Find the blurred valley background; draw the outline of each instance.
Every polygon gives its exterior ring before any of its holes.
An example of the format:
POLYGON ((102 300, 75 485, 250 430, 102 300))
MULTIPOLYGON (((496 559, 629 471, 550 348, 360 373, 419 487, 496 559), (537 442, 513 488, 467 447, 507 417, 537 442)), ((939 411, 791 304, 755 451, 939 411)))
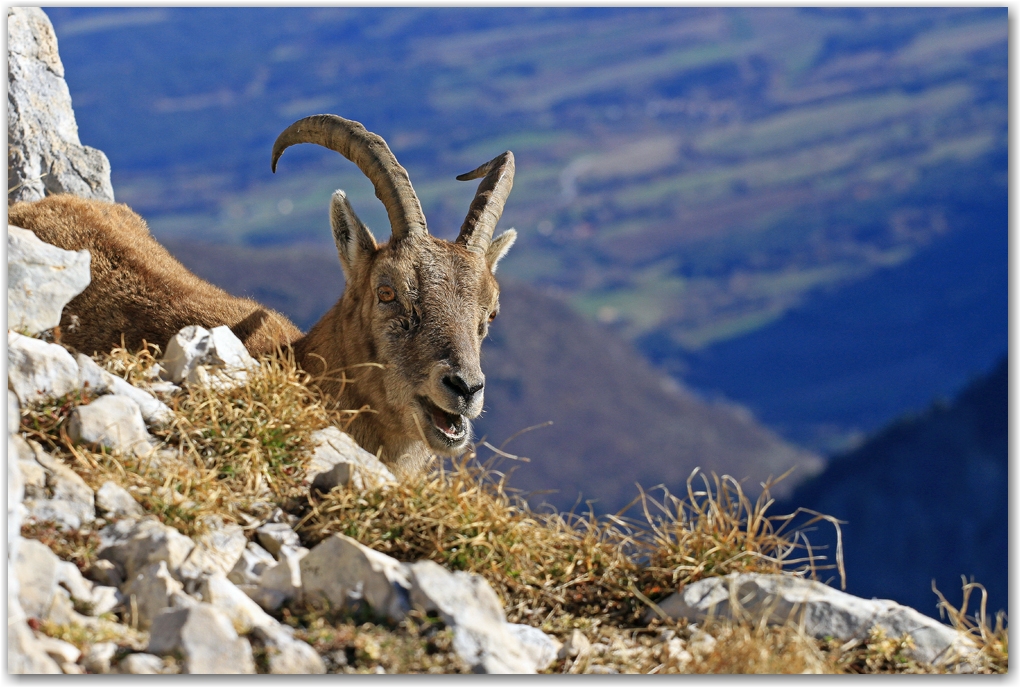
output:
POLYGON ((503 311, 484 347, 487 407, 478 435, 531 462, 516 462, 511 484, 562 510, 591 499, 596 512, 614 512, 637 494, 635 483, 681 491, 694 467, 740 477, 753 496, 766 478, 796 468, 774 491, 791 507, 811 506, 845 520, 849 592, 886 596, 936 614, 930 581, 956 603, 962 574, 988 586, 990 609, 1006 608, 1007 92, 1007 10, 1003 8, 634 8, 50 8, 83 142, 110 156, 116 197, 142 213, 159 239, 193 271, 236 294, 253 296, 308 327, 339 297, 344 285, 326 221, 329 194, 341 187, 378 236, 388 233, 385 213, 357 168, 334 153, 305 145, 288 151, 274 176, 269 163, 272 140, 293 120, 323 111, 341 114, 384 136, 410 175, 436 236, 455 237, 475 189, 453 178, 510 148, 517 158, 517 179, 500 226, 518 228, 520 239, 500 268, 503 311))

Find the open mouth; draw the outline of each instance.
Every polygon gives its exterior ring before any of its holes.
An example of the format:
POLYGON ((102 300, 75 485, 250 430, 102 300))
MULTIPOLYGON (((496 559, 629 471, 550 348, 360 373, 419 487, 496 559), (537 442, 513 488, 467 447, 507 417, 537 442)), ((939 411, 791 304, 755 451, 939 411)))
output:
POLYGON ((431 420, 432 424, 446 444, 452 445, 461 441, 466 437, 468 424, 463 415, 447 412, 422 396, 420 400, 423 407, 431 420))

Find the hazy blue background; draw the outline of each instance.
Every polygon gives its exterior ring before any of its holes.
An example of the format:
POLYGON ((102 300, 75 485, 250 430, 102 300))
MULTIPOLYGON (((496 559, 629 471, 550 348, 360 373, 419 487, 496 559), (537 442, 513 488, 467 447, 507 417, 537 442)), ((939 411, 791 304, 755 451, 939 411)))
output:
MULTIPOLYGON (((792 506, 826 497, 836 516, 865 521, 896 498, 883 486, 895 473, 908 485, 968 476, 968 499, 949 499, 935 487, 909 499, 909 517, 885 518, 882 536, 851 522, 847 531, 850 592, 890 596, 933 614, 932 576, 952 599, 962 573, 990 586, 994 608, 1006 606, 1005 423, 973 427, 952 399, 1005 356, 1007 344, 1007 12, 1005 8, 818 9, 692 8, 299 8, 46 8, 56 28, 83 143, 102 149, 111 159, 115 193, 147 218, 155 234, 192 268, 229 289, 258 297, 308 327, 343 289, 325 222, 329 192, 345 187, 362 217, 385 236, 385 213, 354 166, 310 145, 289 150, 274 177, 269 170, 269 150, 277 133, 300 116, 328 111, 361 121, 388 140, 420 194, 433 234, 453 237, 475 189, 453 178, 508 148, 517 156, 517 179, 501 225, 517 227, 521 238, 501 268, 507 291, 532 305, 494 329, 493 349, 520 369, 492 363, 483 432, 498 443, 523 427, 557 416, 557 423, 519 438, 510 448, 533 458, 514 475, 524 489, 558 489, 549 502, 568 508, 580 492, 610 511, 631 498, 633 481, 679 488, 690 468, 701 463, 743 478, 782 452, 775 465, 801 464, 791 488, 828 460, 832 465, 790 496, 792 506), (919 439, 884 455, 881 432, 908 413, 970 428, 953 433, 960 446, 919 439), (607 355, 625 372, 620 382, 586 371, 581 392, 526 386, 532 378, 549 379, 556 360, 591 361, 607 355), (898 540, 933 550, 932 536, 969 545, 922 564, 885 555, 880 548, 898 540), (570 340, 565 356, 513 356, 525 344, 509 335, 524 328, 541 338, 547 352, 570 340), (668 422, 690 392, 698 428, 675 439, 668 422), (759 434, 739 447, 725 424, 739 420, 759 434), (586 442, 585 426, 613 432, 586 442), (914 526, 940 515, 937 533, 914 526), (591 335, 559 338, 565 326, 591 335), (676 449, 700 430, 702 443, 676 449)), ((960 403, 1006 411, 1005 385, 986 383, 960 403)))

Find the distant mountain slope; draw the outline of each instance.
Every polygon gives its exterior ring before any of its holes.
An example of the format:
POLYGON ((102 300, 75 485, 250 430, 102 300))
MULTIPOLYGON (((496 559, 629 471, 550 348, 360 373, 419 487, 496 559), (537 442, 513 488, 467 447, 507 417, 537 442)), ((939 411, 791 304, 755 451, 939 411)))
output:
MULTIPOLYGON (((554 425, 523 434, 505 447, 508 452, 529 457, 532 462, 519 464, 511 485, 526 490, 559 490, 534 500, 536 506, 544 499, 560 508, 571 508, 580 491, 585 499, 598 499, 598 511, 616 510, 636 495, 635 481, 647 487, 663 483, 678 489, 695 466, 748 478, 745 486, 755 494, 759 482, 796 464, 803 466, 783 485, 788 489, 823 466, 819 457, 786 444, 737 406, 705 403, 650 366, 627 342, 576 314, 569 306, 525 286, 506 283, 501 298, 501 313, 483 347, 483 366, 487 379, 485 412, 476 429, 498 447, 517 431, 552 419, 554 425)), ((335 253, 320 246, 299 245, 286 248, 249 248, 167 241, 166 246, 191 270, 233 293, 251 296, 287 314, 306 330, 334 301, 342 290, 343 279, 335 253)))
MULTIPOLYGON (((878 270, 870 276, 837 290, 818 291, 778 320, 755 331, 696 351, 682 351, 662 335, 643 338, 641 348, 648 356, 698 390, 715 391, 749 407, 763 421, 789 439, 823 452, 846 449, 838 444, 857 433, 870 433, 906 411, 922 407, 935 396, 954 396, 971 378, 992 366, 1007 346, 1008 262, 1007 199, 1004 174, 1005 157, 987 163, 988 170, 1002 170, 991 177, 965 167, 946 171, 946 177, 923 180, 924 194, 910 200, 914 205, 935 207, 955 230, 936 238, 905 262, 878 270)), ((867 206, 845 208, 867 221, 867 206)))
POLYGON ((486 405, 489 410, 477 427, 497 446, 518 430, 551 420, 555 424, 526 433, 507 444, 506 451, 532 459, 519 467, 510 483, 523 489, 559 489, 559 493, 543 497, 561 508, 570 508, 581 491, 583 499, 598 499, 597 511, 616 510, 636 495, 635 481, 647 488, 662 483, 677 491, 695 467, 748 479, 744 486, 755 495, 760 489, 758 483, 795 465, 801 466, 783 487, 788 487, 821 468, 819 457, 786 444, 739 406, 705 402, 651 366, 628 342, 577 315, 569 306, 526 286, 508 283, 503 289, 500 314, 482 351, 487 382, 486 405))
MULTIPOLYGON (((953 604, 960 603, 960 575, 972 576, 989 590, 989 613, 1008 606, 1008 363, 1004 357, 988 375, 971 383, 951 405, 935 403, 921 415, 901 419, 849 454, 833 459, 825 471, 799 486, 780 508, 808 507, 847 521, 843 533, 849 592, 859 596, 889 598, 935 616, 936 597, 931 591, 931 579, 953 604)), ((811 537, 812 544, 835 543, 824 529, 811 537)))

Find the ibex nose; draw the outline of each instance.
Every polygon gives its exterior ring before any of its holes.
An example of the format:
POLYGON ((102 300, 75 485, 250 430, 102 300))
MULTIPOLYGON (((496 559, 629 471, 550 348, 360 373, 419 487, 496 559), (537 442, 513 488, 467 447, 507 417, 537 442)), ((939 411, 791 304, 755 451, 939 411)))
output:
POLYGON ((443 378, 443 382, 449 389, 469 403, 475 394, 484 388, 484 379, 474 380, 474 383, 470 383, 459 374, 452 374, 443 378))

